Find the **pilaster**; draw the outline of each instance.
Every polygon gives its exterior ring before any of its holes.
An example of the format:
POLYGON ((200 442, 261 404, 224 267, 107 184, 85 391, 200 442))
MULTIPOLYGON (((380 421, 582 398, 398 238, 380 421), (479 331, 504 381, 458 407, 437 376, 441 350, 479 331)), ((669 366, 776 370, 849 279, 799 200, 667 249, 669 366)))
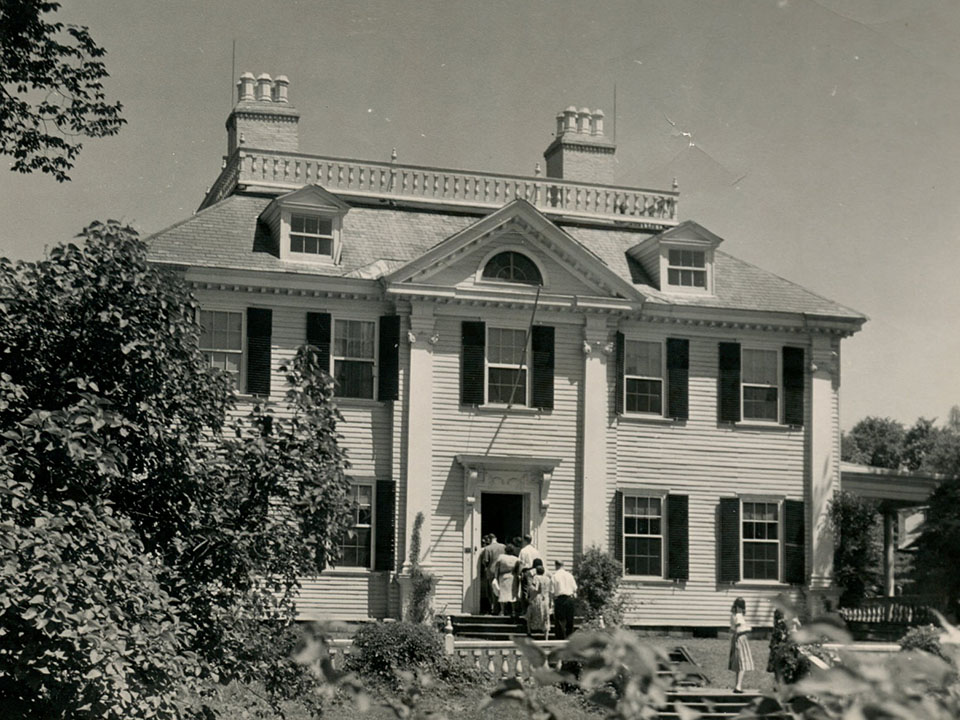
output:
POLYGON ((581 534, 581 550, 596 546, 603 550, 607 550, 609 534, 607 451, 607 427, 609 415, 608 363, 613 349, 605 315, 587 315, 584 330, 584 371, 581 392, 581 415, 580 424, 582 461, 581 534))
POLYGON ((839 345, 830 334, 813 334, 811 344, 810 381, 811 412, 810 417, 810 488, 808 524, 811 539, 810 570, 810 589, 824 589, 832 586, 834 543, 834 535, 829 518, 829 505, 840 485, 839 444, 839 345))

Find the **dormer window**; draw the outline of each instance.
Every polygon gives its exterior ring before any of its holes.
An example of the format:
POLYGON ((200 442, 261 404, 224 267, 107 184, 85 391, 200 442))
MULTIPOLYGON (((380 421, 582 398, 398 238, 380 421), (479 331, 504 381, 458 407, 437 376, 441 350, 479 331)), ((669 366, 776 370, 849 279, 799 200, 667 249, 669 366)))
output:
POLYGON ((668 253, 667 279, 669 285, 679 287, 702 288, 707 288, 707 276, 705 251, 698 250, 670 249, 668 253))
POLYGON ((302 253, 310 255, 333 257, 334 247, 334 231, 332 219, 313 215, 298 214, 294 213, 290 216, 289 248, 292 253, 302 253))
POLYGON ((485 265, 482 274, 482 279, 491 281, 517 283, 538 286, 543 284, 542 276, 536 264, 528 257, 520 253, 512 251, 505 251, 495 255, 485 265))
POLYGON ((350 206, 318 185, 310 185, 274 199, 261 214, 260 220, 269 226, 280 259, 298 262, 312 262, 320 264, 339 264, 341 255, 343 219, 350 206))

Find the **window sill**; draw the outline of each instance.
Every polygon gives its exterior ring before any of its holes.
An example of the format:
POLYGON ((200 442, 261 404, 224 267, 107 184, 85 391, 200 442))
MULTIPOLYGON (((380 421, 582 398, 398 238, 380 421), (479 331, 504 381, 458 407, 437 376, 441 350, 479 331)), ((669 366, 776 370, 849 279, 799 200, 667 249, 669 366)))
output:
POLYGON ((377 571, 368 568, 350 567, 338 567, 336 568, 325 568, 322 574, 316 577, 321 578, 325 576, 350 577, 367 577, 374 573, 386 571, 377 571))
POLYGON ((779 581, 767 580, 769 581, 759 580, 742 580, 731 585, 737 588, 751 588, 767 590, 773 589, 782 590, 787 590, 796 586, 779 581))
POLYGON ((734 429, 753 430, 776 432, 789 432, 802 431, 802 426, 790 425, 779 423, 747 420, 728 424, 734 429))
POLYGON ((367 408, 386 407, 386 401, 362 398, 342 398, 334 397, 334 401, 337 406, 345 408, 367 408))
POLYGON ((634 413, 625 413, 619 415, 620 421, 630 423, 675 426, 685 425, 686 421, 682 419, 667 417, 661 415, 634 413))
POLYGON ((648 586, 665 587, 680 586, 684 581, 651 576, 636 576, 624 575, 622 581, 628 585, 633 586, 648 586))
POLYGON ((539 415, 544 411, 540 408, 524 406, 516 406, 509 407, 506 405, 479 405, 477 406, 461 406, 462 409, 468 410, 472 410, 480 414, 500 415, 504 413, 523 415, 539 415))

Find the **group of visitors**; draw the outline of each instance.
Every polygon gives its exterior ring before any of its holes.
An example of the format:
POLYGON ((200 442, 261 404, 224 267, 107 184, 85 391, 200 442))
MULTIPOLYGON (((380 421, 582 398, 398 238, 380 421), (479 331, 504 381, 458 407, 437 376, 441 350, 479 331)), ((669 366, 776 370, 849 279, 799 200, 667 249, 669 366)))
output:
POLYGON ((566 639, 573 631, 574 605, 577 589, 576 581, 560 560, 556 561, 553 574, 547 574, 543 559, 532 543, 531 536, 517 537, 504 546, 494 534, 488 534, 482 539, 483 547, 480 554, 480 575, 491 613, 526 618, 528 634, 549 635, 551 611, 556 621, 555 635, 556 639, 566 639))

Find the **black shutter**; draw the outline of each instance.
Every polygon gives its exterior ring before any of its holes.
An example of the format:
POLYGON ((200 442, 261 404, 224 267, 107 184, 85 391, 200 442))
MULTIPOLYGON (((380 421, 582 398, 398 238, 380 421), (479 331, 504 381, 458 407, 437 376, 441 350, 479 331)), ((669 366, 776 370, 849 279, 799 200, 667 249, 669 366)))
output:
POLYGON ((551 326, 534 325, 532 329, 532 405, 537 408, 550 409, 554 408, 554 359, 555 329, 551 326))
POLYGON ((399 356, 400 322, 399 315, 381 316, 379 326, 379 354, 378 399, 382 401, 397 400, 399 388, 399 356))
POLYGON ((272 309, 252 308, 247 308, 247 393, 256 395, 269 396, 271 387, 271 346, 272 324, 272 309))
POLYGON ((740 388, 741 386, 740 343, 719 343, 718 354, 718 371, 719 385, 718 389, 719 401, 719 422, 739 422, 741 418, 740 388))
POLYGON ((615 381, 615 411, 618 415, 624 413, 624 383, 625 361, 625 338, 622 332, 615 333, 615 370, 616 374, 615 381))
POLYGON ((462 330, 461 355, 461 404, 466 405, 480 405, 484 404, 485 348, 485 323, 480 321, 463 321, 461 326, 462 330))
POLYGON ((741 578, 740 559, 740 498, 721 498, 719 510, 720 539, 718 565, 718 580, 722 583, 728 583, 739 582, 741 578))
POLYGON ((330 363, 331 341, 331 315, 327 313, 308 312, 306 320, 307 327, 306 332, 307 344, 316 348, 319 367, 326 373, 331 373, 330 363))
POLYGON ((615 521, 614 544, 614 557, 618 562, 623 563, 623 493, 620 491, 615 491, 615 521))
POLYGON ((804 425, 804 382, 805 374, 804 349, 796 347, 784 347, 782 353, 782 367, 784 402, 784 423, 788 425, 799 426, 804 425))
POLYGON ((379 571, 388 571, 393 569, 395 565, 395 529, 395 482, 388 480, 379 480, 376 484, 376 502, 374 568, 379 571))
POLYGON ((689 381, 689 339, 668 338, 666 342, 668 395, 667 416, 678 419, 687 419, 689 415, 688 387, 689 381))
POLYGON ((791 500, 786 500, 784 504, 784 517, 785 558, 784 579, 786 583, 797 585, 803 585, 805 581, 805 508, 803 501, 791 500))
POLYGON ((688 496, 669 494, 667 498, 667 541, 668 545, 667 566, 667 575, 668 579, 689 580, 689 525, 688 496))

